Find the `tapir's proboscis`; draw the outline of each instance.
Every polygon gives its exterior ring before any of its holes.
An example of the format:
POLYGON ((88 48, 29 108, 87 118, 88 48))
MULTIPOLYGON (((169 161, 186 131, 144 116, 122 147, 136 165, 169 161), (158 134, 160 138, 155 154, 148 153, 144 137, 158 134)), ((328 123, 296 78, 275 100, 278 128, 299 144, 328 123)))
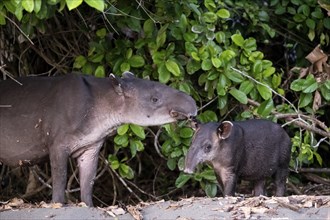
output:
POLYGON ((235 122, 225 121, 221 123, 212 122, 204 124, 198 124, 190 147, 185 160, 185 173, 193 173, 197 165, 204 162, 209 164, 213 167, 224 196, 234 196, 237 180, 240 179, 254 182, 254 196, 265 195, 265 182, 268 177, 275 176, 276 196, 283 196, 286 188, 286 182, 291 151, 291 142, 289 136, 280 125, 267 120, 252 119, 240 122, 235 122))
POLYGON ((138 78, 129 72, 124 72, 122 79, 111 74, 109 78, 98 78, 74 74, 58 77, 26 77, 17 79, 21 84, 9 79, 0 82, 0 162, 10 166, 31 165, 39 162, 49 156, 52 176, 52 198, 53 202, 65 203, 65 188, 67 180, 67 163, 70 156, 77 159, 79 167, 79 175, 81 194, 81 200, 89 206, 93 206, 92 197, 93 183, 96 173, 99 152, 106 137, 114 132, 119 125, 129 123, 145 126, 160 125, 195 116, 197 112, 196 103, 189 95, 157 82, 138 78))

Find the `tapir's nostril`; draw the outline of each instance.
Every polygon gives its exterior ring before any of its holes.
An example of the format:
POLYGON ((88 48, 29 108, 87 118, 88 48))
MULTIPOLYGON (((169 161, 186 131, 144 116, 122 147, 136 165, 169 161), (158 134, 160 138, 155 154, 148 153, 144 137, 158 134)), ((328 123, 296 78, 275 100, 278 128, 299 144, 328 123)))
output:
POLYGON ((174 118, 177 118, 179 115, 180 114, 176 111, 172 110, 170 112, 170 116, 174 118))

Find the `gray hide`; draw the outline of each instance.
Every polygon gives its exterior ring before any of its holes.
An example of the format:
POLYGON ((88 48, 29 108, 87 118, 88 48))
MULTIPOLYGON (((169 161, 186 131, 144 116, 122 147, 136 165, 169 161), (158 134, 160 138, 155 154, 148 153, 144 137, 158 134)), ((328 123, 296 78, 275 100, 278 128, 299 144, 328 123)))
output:
POLYGON ((121 79, 112 75, 108 78, 98 78, 72 74, 62 77, 29 77, 16 79, 23 84, 18 84, 10 79, 0 82, 0 162, 10 166, 31 165, 40 162, 45 158, 49 157, 51 165, 53 191, 52 198, 53 202, 65 203, 65 189, 67 178, 67 163, 69 155, 77 159, 79 166, 79 175, 81 191, 81 200, 89 206, 93 206, 92 199, 92 188, 97 166, 99 151, 106 137, 114 131, 120 125, 124 123, 131 123, 143 126, 151 126, 174 122, 179 119, 184 119, 196 115, 197 111, 195 102, 189 95, 157 82, 135 78, 133 74, 126 72, 121 79))

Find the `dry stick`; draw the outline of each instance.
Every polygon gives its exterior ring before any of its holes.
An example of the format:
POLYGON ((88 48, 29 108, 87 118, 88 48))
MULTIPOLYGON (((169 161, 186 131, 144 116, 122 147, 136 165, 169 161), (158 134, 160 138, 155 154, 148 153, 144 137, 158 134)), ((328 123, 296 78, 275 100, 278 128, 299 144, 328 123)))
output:
POLYGON ((33 46, 34 44, 32 41, 24 32, 14 21, 0 11, 0 14, 10 21, 19 31, 33 46))
POLYGON ((303 194, 294 184, 289 181, 288 181, 287 185, 290 186, 291 190, 292 189, 296 195, 302 195, 303 194))
POLYGON ((313 181, 314 182, 326 185, 330 185, 330 180, 325 178, 323 178, 315 174, 309 173, 304 173, 303 175, 309 180, 313 181))
MULTIPOLYGON (((289 122, 286 123, 291 123, 307 130, 314 132, 323 136, 326 137, 330 138, 330 132, 326 132, 322 130, 309 125, 309 124, 304 123, 300 120, 302 115, 298 113, 297 112, 296 117, 299 117, 296 120, 289 116, 290 117, 284 117, 284 114, 280 114, 279 116, 281 116, 278 118, 283 118, 289 122)), ((260 103, 256 102, 256 101, 249 99, 248 98, 248 102, 253 105, 256 106, 260 106, 260 103)), ((272 111, 272 115, 273 113, 276 118, 278 113, 279 112, 274 111, 272 111)))
POLYGON ((305 173, 305 172, 310 173, 330 173, 330 168, 300 168, 299 167, 298 172, 305 173))
POLYGON ((161 158, 166 159, 162 154, 160 150, 160 145, 158 139, 160 134, 162 130, 162 128, 160 127, 157 132, 156 134, 149 128, 147 128, 154 137, 154 146, 156 151, 161 158))
POLYGON ((139 191, 144 194, 156 200, 159 199, 157 197, 153 195, 146 192, 140 188, 135 184, 132 182, 127 180, 127 182, 133 186, 139 191))
POLYGON ((143 202, 143 201, 139 196, 135 194, 133 190, 128 186, 124 179, 120 177, 118 173, 110 167, 108 161, 106 160, 103 161, 105 162, 107 166, 106 166, 108 170, 114 173, 117 178, 118 178, 128 191, 134 195, 139 201, 139 202, 143 202))

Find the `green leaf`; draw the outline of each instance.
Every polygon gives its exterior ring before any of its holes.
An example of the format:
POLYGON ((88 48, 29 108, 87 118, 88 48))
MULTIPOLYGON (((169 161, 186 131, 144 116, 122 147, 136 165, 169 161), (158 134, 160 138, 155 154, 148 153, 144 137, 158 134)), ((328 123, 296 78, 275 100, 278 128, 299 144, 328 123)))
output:
POLYGON ((121 176, 128 179, 133 179, 134 177, 134 171, 127 165, 122 163, 121 165, 120 163, 119 172, 120 176, 121 176))
POLYGON ((122 72, 129 71, 130 69, 130 65, 128 64, 130 63, 125 62, 121 63, 120 68, 121 73, 122 72))
POLYGON ((145 61, 143 57, 138 55, 133 55, 128 61, 128 62, 132 68, 133 67, 136 68, 141 67, 145 65, 145 61))
POLYGON ((149 38, 152 37, 153 32, 155 28, 155 24, 154 23, 151 19, 147 19, 144 23, 143 28, 145 35, 145 36, 149 38))
POLYGON ((34 0, 34 12, 37 13, 40 11, 42 4, 42 0, 34 0))
POLYGON ((193 74, 197 71, 201 69, 201 65, 200 62, 197 61, 193 59, 189 59, 186 67, 187 69, 187 73, 191 75, 192 74, 193 74))
POLYGON ((129 128, 129 124, 124 124, 122 125, 117 128, 117 132, 119 135, 123 135, 126 134, 129 128))
POLYGON ((293 81, 290 86, 290 89, 294 91, 302 91, 304 87, 304 83, 305 79, 297 79, 293 81))
POLYGON ((313 98, 313 97, 312 93, 301 93, 300 96, 298 106, 301 108, 305 107, 311 103, 313 98))
POLYGON ((136 157, 135 156, 137 152, 138 150, 139 152, 144 150, 144 146, 142 142, 139 140, 130 140, 130 148, 132 156, 132 157, 136 157))
POLYGON ((308 18, 306 21, 307 28, 308 26, 309 28, 314 30, 316 25, 314 20, 308 18))
POLYGON ((159 75, 159 80, 160 82, 165 84, 170 80, 171 76, 171 74, 167 69, 164 63, 163 63, 159 65, 157 71, 159 75))
POLYGON ((256 85, 258 86, 256 86, 259 93, 264 100, 267 100, 271 98, 272 96, 272 91, 268 88, 265 86, 258 84, 256 85))
POLYGON ((22 0, 22 7, 27 11, 31 13, 34 9, 34 0, 22 0))
POLYGON ((246 80, 240 84, 239 90, 245 93, 245 94, 249 94, 250 92, 254 87, 253 81, 252 83, 250 80, 246 80))
POLYGON ((327 80, 324 84, 320 85, 320 91, 322 95, 325 100, 330 101, 330 80, 327 80))
POLYGON ((189 138, 193 136, 193 130, 190 128, 184 128, 180 129, 180 137, 185 138, 189 138))
POLYGON ((197 116, 198 120, 199 120, 203 123, 209 122, 214 121, 212 122, 217 122, 218 120, 216 113, 210 110, 206 110, 206 111, 202 113, 197 116))
POLYGON ((221 65, 221 60, 215 57, 212 57, 211 59, 212 63, 215 68, 219 68, 221 65))
POLYGON ((145 132, 143 127, 133 124, 131 124, 129 125, 134 134, 141 138, 141 139, 145 139, 145 132))
POLYGON ((177 178, 175 182, 175 186, 178 188, 180 188, 186 184, 190 179, 191 177, 191 175, 189 175, 181 173, 179 177, 177 178))
POLYGON ((167 161, 167 165, 168 167, 171 171, 175 170, 177 164, 175 159, 171 158, 170 157, 167 161))
POLYGON ((106 29, 104 28, 102 28, 98 30, 97 29, 96 34, 97 36, 103 39, 106 35, 107 33, 106 29))
POLYGON ((96 68, 95 72, 95 76, 99 78, 104 78, 105 76, 105 70, 103 65, 100 65, 96 68))
POLYGON ((167 23, 166 25, 162 26, 158 32, 156 39, 156 43, 157 47, 158 48, 164 45, 166 40, 166 32, 168 25, 167 23))
POLYGON ((78 6, 82 4, 83 0, 66 0, 66 3, 69 10, 71 10, 77 8, 78 6))
POLYGON ((118 145, 120 146, 127 147, 129 142, 128 140, 128 136, 126 134, 124 135, 116 135, 114 139, 114 142, 118 145))
POLYGON ((274 110, 274 104, 272 99, 269 99, 267 100, 262 103, 261 104, 258 108, 257 112, 263 117, 269 116, 268 115, 272 112, 270 111, 274 110))
POLYGON ((235 34, 231 36, 232 41, 237 45, 237 46, 242 47, 244 43, 244 39, 241 34, 235 34))
POLYGON ((226 77, 228 78, 232 81, 238 83, 242 83, 240 82, 244 81, 244 77, 239 73, 235 71, 226 71, 225 74, 226 77))
POLYGON ((208 169, 204 170, 204 171, 200 173, 203 179, 205 179, 209 181, 216 181, 216 178, 215 173, 213 169, 208 169))
POLYGON ((241 103, 243 104, 247 104, 247 97, 245 93, 236 89, 237 88, 232 88, 229 92, 233 97, 241 103))
POLYGON ((204 20, 206 23, 213 23, 217 21, 217 15, 215 13, 211 12, 206 12, 202 15, 204 20))
POLYGON ((261 60, 256 60, 256 61, 253 65, 253 72, 257 74, 261 72, 263 67, 262 64, 261 60))
POLYGON ((275 73, 276 69, 273 67, 269 67, 265 69, 262 74, 263 74, 263 77, 267 78, 268 77, 275 73))
POLYGON ((191 92, 189 84, 185 82, 181 82, 179 86, 179 90, 186 93, 186 94, 190 94, 191 92))
POLYGON ((207 71, 211 69, 212 67, 212 63, 210 59, 204 59, 202 62, 201 66, 202 70, 207 71))
POLYGON ((311 93, 315 91, 318 87, 318 85, 313 75, 311 73, 310 76, 309 74, 304 82, 303 87, 304 87, 302 91, 304 93, 311 93))
POLYGON ((165 65, 168 71, 169 71, 175 76, 180 76, 181 74, 181 72, 179 66, 175 61, 171 60, 167 60, 165 63, 165 65))
POLYGON ((110 164, 111 168, 115 170, 119 168, 120 164, 116 156, 114 155, 109 155, 108 160, 110 164))
POLYGON ((326 29, 330 29, 330 17, 328 17, 323 20, 323 24, 326 29))
POLYGON ((5 9, 1 9, 3 10, 0 10, 0 25, 5 25, 6 24, 6 20, 4 16, 6 13, 5 9))
POLYGON ((213 183, 206 183, 205 188, 205 192, 208 197, 215 197, 215 196, 217 192, 217 185, 213 183))
MULTIPOLYGON (((94 8, 101 12, 105 11, 104 10, 105 4, 104 5, 104 0, 84 0, 89 6, 94 8)), ((75 0, 68 0, 71 1, 77 1, 75 0)))
POLYGON ((84 56, 80 55, 76 57, 75 60, 74 65, 73 63, 73 68, 79 69, 81 68, 86 64, 87 60, 84 56))
POLYGON ((230 12, 226 9, 221 9, 219 10, 218 10, 216 14, 218 17, 223 18, 225 19, 230 17, 230 12))

